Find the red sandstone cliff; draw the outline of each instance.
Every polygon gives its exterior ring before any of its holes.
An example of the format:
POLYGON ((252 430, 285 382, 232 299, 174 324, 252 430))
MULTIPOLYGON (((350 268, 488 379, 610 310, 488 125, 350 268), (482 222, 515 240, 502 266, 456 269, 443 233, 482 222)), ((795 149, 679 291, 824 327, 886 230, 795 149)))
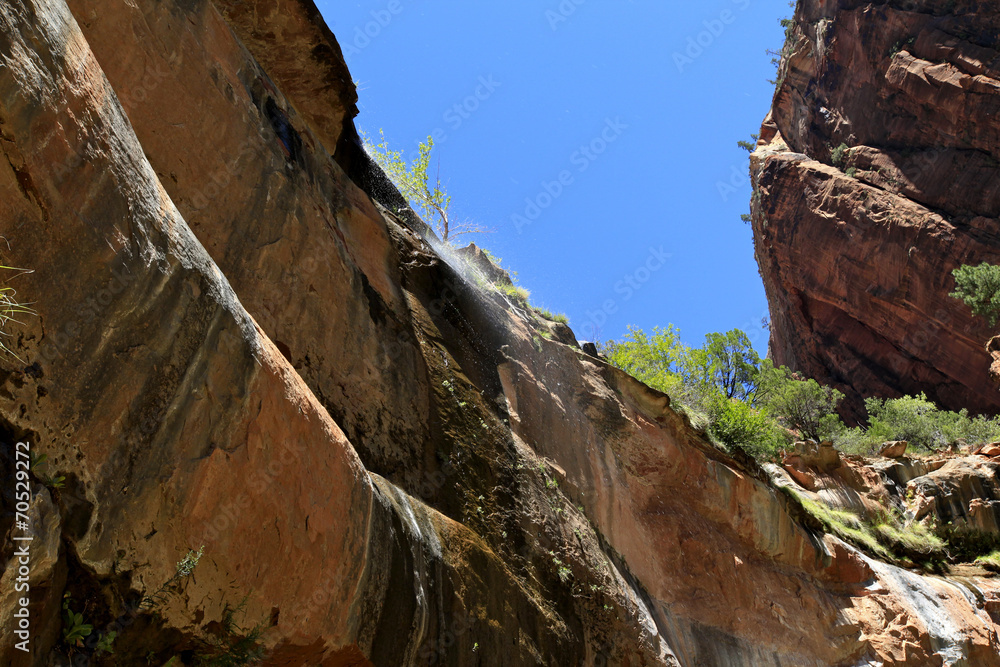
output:
POLYGON ((771 353, 775 361, 837 386, 848 394, 848 407, 854 416, 863 416, 862 397, 924 392, 945 408, 994 413, 1000 410, 1000 394, 988 374, 990 359, 983 349, 990 332, 962 303, 947 296, 954 286, 951 271, 962 263, 1000 262, 1000 127, 995 116, 1000 108, 1000 20, 993 4, 974 0, 910 2, 800 1, 779 72, 779 85, 750 168, 754 189, 752 211, 756 253, 771 309, 771 353))
MULTIPOLYGON (((48 457, 48 474, 66 477, 58 486, 36 474, 30 487, 32 654, 24 657, 5 639, 0 650, 4 663, 25 664, 191 664, 220 626, 226 605, 245 599, 248 620, 265 619, 263 641, 268 665, 742 665, 927 664, 958 660, 998 666, 995 609, 975 601, 960 586, 878 563, 809 522, 758 466, 721 453, 669 406, 669 399, 580 351, 572 336, 468 282, 424 240, 422 223, 408 211, 397 215, 398 196, 359 150, 351 121, 356 94, 336 43, 309 1, 28 0, 0 5, 0 222, 4 263, 34 269, 15 284, 36 309, 5 341, 19 357, 0 356, 0 474, 14 476, 13 441, 23 440, 48 457), (64 592, 99 630, 119 627, 114 656, 97 657, 92 645, 68 646, 59 633, 64 592), (181 557, 204 544, 206 552, 193 573, 149 608, 134 604, 171 578, 181 557)), ((7 540, 0 554, 0 627, 12 628, 18 565, 7 540)), ((2 490, 4 536, 15 533, 13 487, 2 490)), ((975 580, 987 600, 998 596, 990 580, 975 580)))

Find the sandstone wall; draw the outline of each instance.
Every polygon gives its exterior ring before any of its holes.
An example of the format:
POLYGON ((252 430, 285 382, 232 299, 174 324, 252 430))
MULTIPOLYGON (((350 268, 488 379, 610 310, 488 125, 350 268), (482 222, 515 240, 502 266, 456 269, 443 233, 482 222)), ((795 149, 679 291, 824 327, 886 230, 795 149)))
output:
POLYGON ((995 413, 1000 409, 1000 393, 988 374, 990 359, 983 349, 991 331, 960 302, 947 296, 954 287, 951 271, 960 265, 1000 261, 1000 170, 1000 146, 995 115, 1000 106, 1000 59, 997 14, 988 3, 972 1, 881 2, 801 0, 779 73, 779 85, 750 168, 754 187, 752 210, 756 255, 771 309, 771 353, 774 360, 844 390, 849 417, 863 417, 862 397, 925 393, 945 408, 995 413), (846 149, 836 165, 833 154, 840 146, 846 149))

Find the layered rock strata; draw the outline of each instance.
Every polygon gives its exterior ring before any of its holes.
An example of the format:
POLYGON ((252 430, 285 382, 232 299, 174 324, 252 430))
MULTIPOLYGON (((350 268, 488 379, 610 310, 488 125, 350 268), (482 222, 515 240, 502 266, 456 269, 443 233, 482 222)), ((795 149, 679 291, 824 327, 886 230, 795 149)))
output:
POLYGON ((863 397, 924 393, 945 408, 991 414, 1000 411, 1000 393, 989 375, 991 359, 982 349, 991 331, 960 302, 948 296, 955 286, 950 272, 961 264, 1000 263, 1000 143, 995 115, 1000 108, 1000 19, 980 1, 879 2, 801 0, 785 46, 774 101, 750 165, 754 189, 752 212, 756 254, 771 310, 771 355, 775 361, 844 390, 846 417, 863 419, 863 397))

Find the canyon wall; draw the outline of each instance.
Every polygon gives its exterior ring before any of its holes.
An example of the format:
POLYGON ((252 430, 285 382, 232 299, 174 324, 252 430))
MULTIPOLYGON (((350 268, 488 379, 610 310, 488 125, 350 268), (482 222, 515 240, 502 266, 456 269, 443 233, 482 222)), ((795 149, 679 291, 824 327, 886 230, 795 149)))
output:
POLYGON ((864 418, 862 397, 924 393, 945 408, 994 414, 1000 411, 1000 393, 988 374, 991 359, 983 349, 992 330, 949 293, 955 288, 951 272, 961 264, 1000 263, 1000 128, 995 117, 1000 108, 1000 20, 991 4, 973 0, 872 2, 801 0, 785 45, 774 101, 750 164, 753 184, 752 217, 756 255, 770 305, 772 359, 845 391, 847 417, 864 418))
POLYGON ((352 122, 356 93, 335 39, 310 1, 26 0, 0 6, 0 256, 8 269, 7 282, 35 312, 5 326, 0 362, 0 427, 4 549, 0 553, 0 660, 9 665, 192 665, 215 645, 229 608, 240 607, 244 625, 261 623, 265 665, 453 665, 998 665, 996 585, 984 578, 963 585, 881 564, 820 530, 751 458, 718 450, 659 394, 580 349, 569 329, 501 296, 432 236, 362 151, 352 122), (22 654, 12 642, 19 565, 9 538, 31 533, 31 651, 22 654), (14 521, 18 440, 47 460, 31 471, 26 528, 14 521), (61 632, 63 600, 95 627, 92 641, 66 642, 61 632), (205 547, 190 576, 178 576, 178 562, 205 547), (100 654, 93 640, 117 631, 113 655, 100 654))

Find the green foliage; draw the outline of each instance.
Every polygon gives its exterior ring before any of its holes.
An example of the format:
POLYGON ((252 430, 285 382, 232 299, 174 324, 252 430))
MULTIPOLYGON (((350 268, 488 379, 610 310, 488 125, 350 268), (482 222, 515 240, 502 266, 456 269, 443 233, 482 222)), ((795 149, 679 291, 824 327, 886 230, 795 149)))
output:
POLYGON ((834 414, 837 406, 844 396, 841 392, 831 387, 821 385, 813 379, 802 380, 789 371, 786 367, 775 369, 769 360, 764 360, 761 372, 765 406, 767 410, 776 420, 787 428, 799 431, 803 437, 820 441, 830 436, 840 420, 834 414))
POLYGON ((751 214, 741 214, 740 219, 741 217, 741 221, 747 224, 751 224, 752 220, 752 218, 751 214))
POLYGON ((974 314, 985 318, 991 327, 995 326, 1000 312, 1000 266, 990 264, 983 262, 979 266, 963 265, 952 272, 956 285, 955 292, 949 293, 951 297, 961 300, 971 309, 974 314))
POLYGON ((459 235, 485 231, 477 227, 465 223, 457 224, 451 219, 449 211, 451 199, 440 182, 440 162, 433 180, 429 174, 431 153, 434 146, 433 138, 429 135, 426 142, 419 143, 417 155, 409 166, 401 151, 397 151, 390 148, 383 131, 379 129, 379 143, 374 143, 362 132, 362 137, 367 151, 404 196, 425 220, 431 221, 442 240, 448 242, 459 235))
POLYGON ((783 487, 783 491, 797 500, 804 510, 822 524, 827 531, 839 537, 860 547, 868 552, 886 560, 890 559, 890 555, 887 549, 879 543, 872 528, 865 523, 858 515, 852 512, 831 507, 823 503, 814 501, 803 494, 789 487, 783 487))
POLYGON ((906 440, 913 449, 927 451, 940 448, 963 439, 969 446, 1000 440, 1000 417, 970 416, 967 410, 957 412, 941 410, 922 393, 915 396, 906 396, 895 399, 870 398, 865 402, 869 417, 869 428, 841 428, 834 433, 833 439, 837 447, 846 453, 873 455, 885 441, 906 440))
POLYGON ((761 362, 745 333, 739 330, 708 334, 704 346, 692 349, 681 342, 679 331, 671 325, 665 328, 655 327, 650 335, 638 328, 630 328, 628 333, 621 341, 608 341, 600 347, 610 363, 650 386, 671 396, 677 406, 689 415, 694 425, 702 425, 717 442, 728 447, 739 446, 758 458, 773 459, 786 441, 775 421, 757 407, 761 362))
POLYGON ((728 447, 738 446, 758 460, 773 460, 777 458, 780 449, 786 445, 787 441, 773 420, 762 411, 754 408, 742 401, 735 399, 725 399, 717 395, 711 403, 709 415, 709 431, 712 436, 728 447))
POLYGON ((1000 419, 979 416, 970 418, 967 411, 955 412, 941 410, 922 393, 916 396, 907 396, 897 399, 866 399, 866 405, 869 415, 869 435, 880 441, 895 440, 906 440, 913 446, 921 447, 928 450, 947 445, 961 438, 972 444, 994 440, 1000 433, 1000 419))
POLYGON ((983 556, 978 557, 975 561, 976 564, 995 572, 1000 572, 1000 549, 983 556))
POLYGON ((96 654, 107 653, 112 654, 114 653, 113 644, 117 636, 117 632, 112 630, 102 635, 94 648, 96 654))
POLYGON ((494 285, 499 291, 519 304, 523 306, 528 304, 528 300, 530 297, 530 292, 523 287, 511 283, 503 282, 499 282, 494 285))
POLYGON ((536 312, 544 318, 548 320, 553 321, 567 325, 569 324, 569 318, 563 313, 554 314, 546 308, 536 308, 536 312))
POLYGON ((737 143, 738 146, 743 149, 752 154, 756 149, 756 145, 759 140, 759 134, 750 134, 752 141, 739 140, 737 143))
POLYGON ((754 403, 760 387, 760 359, 745 332, 736 328, 725 333, 707 333, 705 347, 691 351, 691 367, 697 383, 716 387, 727 398, 754 403))
POLYGON ((870 398, 865 401, 869 422, 868 427, 847 428, 835 412, 844 394, 812 379, 798 377, 785 367, 775 368, 769 360, 761 360, 742 330, 708 334, 702 348, 691 348, 681 343, 679 330, 672 326, 654 328, 650 334, 633 327, 622 340, 603 343, 600 350, 610 363, 653 388, 672 396, 675 407, 686 413, 697 428, 704 428, 713 439, 725 447, 739 446, 759 459, 773 459, 789 439, 786 429, 817 441, 832 440, 841 451, 872 456, 885 441, 906 440, 916 450, 931 450, 962 440, 971 445, 1000 440, 1000 417, 970 416, 966 410, 955 412, 941 410, 923 394, 893 399, 870 398))
POLYGON ((900 517, 892 518, 885 516, 875 523, 873 527, 875 533, 880 542, 897 554, 908 559, 924 561, 942 560, 946 557, 945 550, 946 546, 944 541, 925 526, 918 522, 904 523, 900 517))
MULTIPOLYGON (((795 27, 795 20, 789 16, 779 20, 781 27, 784 28, 784 40, 781 49, 777 51, 772 49, 767 49, 767 54, 771 56, 771 63, 777 71, 780 67, 781 59, 790 53, 792 47, 795 27)), ((782 78, 768 81, 773 85, 780 85, 782 78)), ((794 0, 789 2, 788 6, 794 10, 796 4, 794 0)))
POLYGON ((93 631, 93 626, 88 623, 84 623, 83 612, 75 613, 71 607, 72 599, 69 593, 65 593, 63 602, 64 620, 62 633, 64 642, 68 645, 74 647, 82 647, 84 644, 84 639, 90 636, 93 631))
POLYGON ((641 329, 630 326, 625 337, 620 341, 608 341, 601 345, 601 351, 610 363, 651 387, 665 393, 673 395, 682 391, 681 386, 684 382, 684 370, 687 364, 689 351, 680 341, 680 332, 671 324, 666 328, 654 327, 651 334, 647 334, 641 329))
POLYGON ((47 474, 47 455, 36 456, 34 451, 29 452, 30 462, 30 469, 32 473, 37 479, 41 480, 44 485, 52 489, 62 489, 65 485, 65 476, 60 475, 52 476, 47 474))
POLYGON ((234 608, 227 603, 224 608, 220 630, 199 652, 197 659, 198 667, 235 667, 260 664, 264 655, 264 649, 260 642, 260 638, 266 628, 266 623, 262 621, 246 628, 236 621, 236 616, 245 617, 246 597, 238 606, 234 608))
POLYGON ((911 46, 915 41, 916 37, 911 37, 906 40, 900 40, 895 43, 889 50, 889 57, 892 58, 898 53, 906 47, 911 46))
POLYGON ((831 151, 831 163, 835 166, 839 168, 841 167, 847 154, 850 149, 846 143, 842 143, 831 151))

